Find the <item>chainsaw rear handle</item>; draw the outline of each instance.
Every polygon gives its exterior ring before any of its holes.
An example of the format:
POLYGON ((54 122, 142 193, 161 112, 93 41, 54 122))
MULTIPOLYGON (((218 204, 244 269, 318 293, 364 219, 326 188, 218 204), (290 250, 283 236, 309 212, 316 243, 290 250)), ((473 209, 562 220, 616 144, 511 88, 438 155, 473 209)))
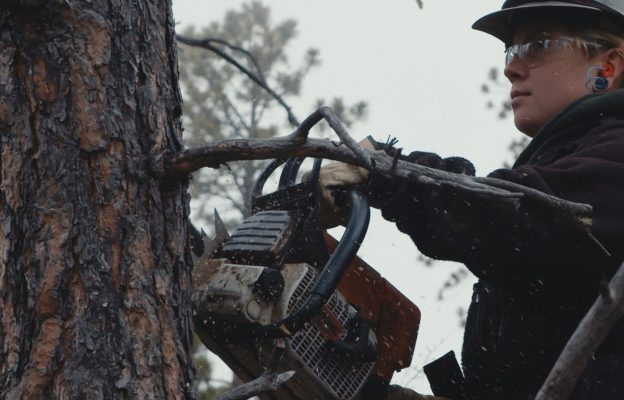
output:
POLYGON ((305 303, 295 313, 288 316, 279 324, 285 326, 289 332, 295 332, 319 312, 321 308, 329 299, 336 289, 340 280, 356 254, 366 234, 370 218, 370 210, 367 199, 358 190, 352 189, 348 192, 351 209, 351 213, 344 233, 337 246, 321 272, 305 303))

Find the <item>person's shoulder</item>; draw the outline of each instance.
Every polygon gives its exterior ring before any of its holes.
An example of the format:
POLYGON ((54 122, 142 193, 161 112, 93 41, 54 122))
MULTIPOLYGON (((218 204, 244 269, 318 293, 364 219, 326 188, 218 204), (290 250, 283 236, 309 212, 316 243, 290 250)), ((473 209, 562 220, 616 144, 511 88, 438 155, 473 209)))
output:
POLYGON ((605 93, 595 93, 584 96, 571 103, 554 118, 550 123, 551 127, 561 128, 561 126, 583 124, 584 122, 597 121, 601 121, 614 118, 624 120, 624 89, 620 89, 605 93))
POLYGON ((584 135, 583 134, 573 146, 577 149, 573 152, 584 158, 599 158, 603 160, 620 164, 624 163, 624 118, 614 117, 606 117, 584 135))
POLYGON ((598 124, 588 131, 588 134, 584 136, 587 140, 596 141, 596 140, 603 141, 609 140, 618 141, 624 141, 624 115, 622 116, 607 116, 601 119, 598 124))

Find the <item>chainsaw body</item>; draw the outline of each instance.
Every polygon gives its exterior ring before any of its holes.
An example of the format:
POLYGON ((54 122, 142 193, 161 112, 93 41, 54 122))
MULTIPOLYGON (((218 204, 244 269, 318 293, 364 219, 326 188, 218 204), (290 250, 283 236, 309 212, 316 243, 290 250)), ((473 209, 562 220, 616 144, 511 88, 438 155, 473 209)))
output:
POLYGON ((196 331, 204 344, 217 355, 244 381, 255 379, 265 371, 275 338, 284 339, 285 349, 278 371, 294 370, 296 374, 276 391, 265 395, 264 399, 284 400, 323 399, 382 399, 394 372, 410 365, 420 320, 419 309, 368 265, 355 255, 368 225, 368 206, 364 198, 355 192, 351 193, 351 219, 339 243, 321 229, 318 196, 314 179, 297 184, 289 181, 288 175, 294 175, 292 164, 285 167, 278 191, 267 195, 260 194, 264 181, 280 162, 274 162, 259 178, 252 203, 253 213, 230 235, 224 235, 198 258, 194 271, 193 309, 196 331))

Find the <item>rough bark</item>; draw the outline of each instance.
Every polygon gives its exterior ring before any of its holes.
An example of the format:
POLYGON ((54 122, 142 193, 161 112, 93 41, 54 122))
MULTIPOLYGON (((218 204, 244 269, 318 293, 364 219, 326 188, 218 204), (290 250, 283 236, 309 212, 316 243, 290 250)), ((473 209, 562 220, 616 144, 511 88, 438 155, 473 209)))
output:
POLYGON ((164 153, 181 151, 180 100, 171 1, 148 0, 66 1, 13 0, 0 10, 0 274, 0 399, 179 399, 192 398, 191 332, 190 321, 190 256, 188 252, 188 202, 185 180, 162 185, 164 153))

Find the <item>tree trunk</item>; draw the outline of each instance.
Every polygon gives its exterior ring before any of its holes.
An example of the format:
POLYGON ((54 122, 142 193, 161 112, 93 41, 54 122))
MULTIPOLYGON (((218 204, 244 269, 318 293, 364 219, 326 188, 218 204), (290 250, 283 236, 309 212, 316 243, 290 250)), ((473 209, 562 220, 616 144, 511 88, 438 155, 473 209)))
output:
POLYGON ((192 399, 190 287, 190 255, 188 251, 188 200, 185 182, 163 184, 163 161, 167 153, 181 151, 181 113, 173 20, 170 1, 154 0, 63 1, 59 0, 5 0, 0 10, 0 167, 2 175, 0 187, 0 399, 192 399))

